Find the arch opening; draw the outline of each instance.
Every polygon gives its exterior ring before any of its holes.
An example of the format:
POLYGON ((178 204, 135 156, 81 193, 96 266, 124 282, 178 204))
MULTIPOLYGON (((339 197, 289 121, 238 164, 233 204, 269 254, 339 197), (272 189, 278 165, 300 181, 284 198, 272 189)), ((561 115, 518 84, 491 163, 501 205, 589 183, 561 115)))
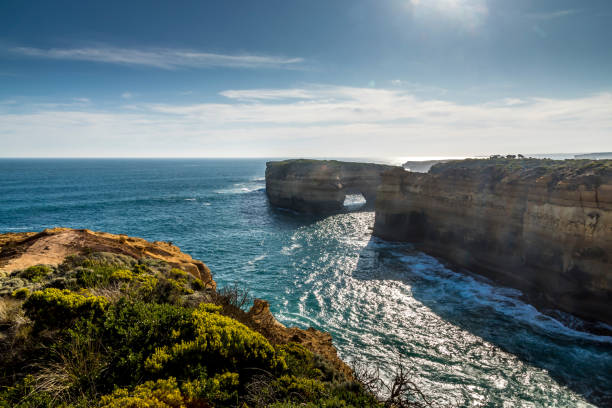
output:
POLYGON ((366 199, 362 193, 354 193, 350 194, 346 194, 343 203, 344 209, 348 211, 353 211, 361 209, 366 206, 366 199))

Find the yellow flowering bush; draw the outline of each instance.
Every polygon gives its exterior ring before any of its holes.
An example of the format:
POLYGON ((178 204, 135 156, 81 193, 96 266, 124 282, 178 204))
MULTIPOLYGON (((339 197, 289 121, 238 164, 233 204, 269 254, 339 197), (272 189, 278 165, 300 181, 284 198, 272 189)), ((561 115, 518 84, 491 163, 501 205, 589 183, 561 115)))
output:
POLYGON ((102 397, 99 404, 100 408, 186 408, 185 402, 184 398, 179 389, 176 379, 171 377, 167 379, 162 379, 155 381, 150 381, 138 386, 131 392, 124 388, 117 389, 111 394, 102 397))
POLYGON ((44 290, 33 292, 26 301, 23 306, 27 316, 34 321, 40 327, 58 327, 64 325, 78 317, 95 320, 103 316, 110 302, 105 297, 88 295, 87 293, 79 294, 66 289, 62 290, 54 288, 48 288, 44 290))
POLYGON ((158 348, 145 362, 145 368, 152 372, 171 371, 183 368, 196 367, 201 363, 211 370, 233 369, 243 367, 255 367, 267 369, 274 369, 278 367, 286 367, 284 359, 276 354, 274 347, 260 334, 231 318, 218 314, 220 307, 215 305, 203 304, 192 313, 192 323, 195 329, 195 338, 184 339, 170 346, 158 348))
POLYGON ((237 389, 239 385, 238 374, 228 372, 213 377, 186 382, 180 385, 174 377, 153 381, 149 381, 137 386, 131 391, 126 388, 118 388, 111 394, 102 397, 97 405, 101 408, 173 408, 204 407, 213 406, 208 403, 219 403, 226 406, 237 400, 238 396, 237 389))

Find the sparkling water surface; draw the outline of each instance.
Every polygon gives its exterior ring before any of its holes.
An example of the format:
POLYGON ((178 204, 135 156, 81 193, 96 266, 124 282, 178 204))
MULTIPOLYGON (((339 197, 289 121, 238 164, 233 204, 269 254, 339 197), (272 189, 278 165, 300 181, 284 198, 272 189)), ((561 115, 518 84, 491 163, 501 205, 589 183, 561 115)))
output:
POLYGON ((413 380, 441 406, 550 407, 612 406, 612 338, 579 331, 580 321, 554 320, 521 300, 519 291, 498 286, 478 276, 452 271, 435 259, 413 249, 410 245, 387 242, 371 237, 374 213, 354 211, 328 217, 310 217, 270 208, 265 195, 265 159, 134 160, 130 159, 50 160, 0 159, 0 232, 34 231, 57 226, 92 229, 175 242, 184 251, 208 264, 219 286, 235 283, 248 287, 255 296, 269 300, 273 312, 282 323, 306 328, 310 326, 330 332, 343 360, 378 364, 384 376, 390 376, 398 359, 413 370, 413 380))

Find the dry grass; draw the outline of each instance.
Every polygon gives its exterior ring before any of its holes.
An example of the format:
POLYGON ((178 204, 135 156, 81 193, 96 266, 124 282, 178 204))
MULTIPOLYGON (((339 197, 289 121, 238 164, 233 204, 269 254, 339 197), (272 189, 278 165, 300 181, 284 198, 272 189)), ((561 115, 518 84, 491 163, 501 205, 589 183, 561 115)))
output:
POLYGON ((102 296, 108 299, 111 303, 115 303, 121 298, 126 296, 124 289, 125 284, 120 282, 112 282, 104 286, 91 288, 90 287, 89 291, 92 295, 97 296, 102 296))
POLYGON ((108 363, 104 357, 103 349, 100 342, 90 338, 82 340, 77 337, 50 352, 52 360, 38 371, 34 378, 35 387, 34 391, 53 395, 57 402, 68 401, 76 396, 85 397, 97 395, 96 383, 106 368, 108 363))
POLYGON ((23 302, 21 300, 5 297, 0 298, 0 340, 2 343, 9 342, 9 346, 13 345, 15 341, 19 339, 23 333, 23 328, 30 326, 30 320, 25 315, 21 306, 23 302))

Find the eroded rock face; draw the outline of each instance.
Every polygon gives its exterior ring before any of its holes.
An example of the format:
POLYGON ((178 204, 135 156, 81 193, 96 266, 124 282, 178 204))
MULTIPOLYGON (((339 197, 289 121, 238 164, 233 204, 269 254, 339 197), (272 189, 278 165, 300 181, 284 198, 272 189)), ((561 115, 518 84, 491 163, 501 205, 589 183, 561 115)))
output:
POLYGON ((139 238, 92 231, 84 229, 53 228, 37 233, 0 234, 0 276, 16 270, 24 269, 33 265, 44 264, 56 266, 62 263, 67 256, 84 253, 88 251, 97 252, 107 252, 127 255, 137 259, 145 257, 163 260, 173 266, 185 270, 201 280, 206 285, 214 289, 216 285, 209 269, 205 264, 180 251, 180 249, 170 243, 161 241, 151 242, 139 238))
POLYGON ((332 342, 332 336, 328 333, 317 330, 311 327, 305 330, 294 327, 286 327, 276 320, 271 312, 267 301, 259 299, 255 299, 253 305, 248 314, 259 326, 265 328, 265 335, 268 339, 272 339, 274 343, 287 344, 285 343, 294 342, 302 345, 309 350, 322 356, 334 367, 345 375, 349 379, 353 379, 353 372, 351 368, 338 357, 337 351, 332 342))
POLYGON ((273 206, 308 213, 331 213, 343 210, 344 201, 347 194, 362 194, 366 201, 366 206, 373 207, 382 173, 396 167, 369 163, 358 163, 329 160, 287 160, 276 162, 268 162, 266 169, 266 192, 270 202, 273 206))
POLYGON ((388 240, 415 242, 422 250, 526 291, 544 296, 547 302, 565 311, 590 319, 612 323, 612 162, 592 162, 584 161, 560 162, 527 160, 471 160, 435 165, 428 174, 392 171, 385 174, 377 199, 374 234, 388 240))

